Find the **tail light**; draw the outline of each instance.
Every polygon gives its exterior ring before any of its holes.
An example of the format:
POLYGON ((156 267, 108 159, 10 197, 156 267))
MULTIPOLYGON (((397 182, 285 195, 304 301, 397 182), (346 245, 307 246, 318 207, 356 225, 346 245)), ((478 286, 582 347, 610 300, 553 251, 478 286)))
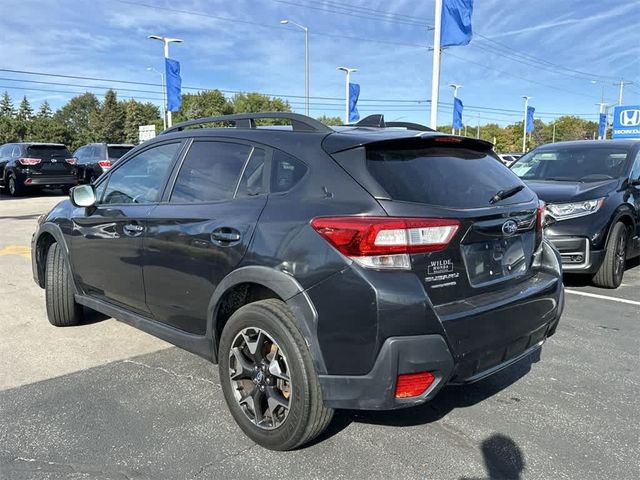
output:
POLYGON ((546 203, 542 201, 540 201, 537 210, 537 231, 541 231, 543 230, 545 226, 546 208, 546 203))
POLYGON ((107 168, 111 167, 112 164, 110 160, 102 160, 97 163, 103 168, 107 168))
POLYGON ((74 157, 70 158, 68 158, 65 160, 68 164, 72 165, 76 165, 77 163, 77 159, 74 157))
POLYGON ((21 165, 30 166, 39 164, 41 161, 41 159, 35 158, 21 158, 17 160, 21 165))
POLYGON ((365 267, 383 269, 410 269, 411 265, 409 255, 415 253, 435 252, 446 248, 459 228, 459 221, 449 219, 375 217, 344 216, 346 217, 327 217, 315 218, 310 222, 313 228, 341 253, 365 267))
POLYGON ((405 398, 418 396, 422 394, 432 385, 435 380, 435 376, 430 372, 417 372, 419 373, 403 374, 399 374, 396 383, 395 398, 405 398))

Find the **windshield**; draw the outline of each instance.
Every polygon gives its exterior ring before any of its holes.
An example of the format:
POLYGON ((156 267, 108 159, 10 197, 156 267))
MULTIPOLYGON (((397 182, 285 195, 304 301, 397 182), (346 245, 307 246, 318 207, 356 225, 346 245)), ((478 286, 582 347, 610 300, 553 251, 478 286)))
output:
POLYGON ((535 150, 525 155, 510 168, 514 173, 524 180, 543 180, 585 182, 594 182, 617 178, 622 175, 628 154, 624 148, 581 146, 546 148, 539 150, 535 150))

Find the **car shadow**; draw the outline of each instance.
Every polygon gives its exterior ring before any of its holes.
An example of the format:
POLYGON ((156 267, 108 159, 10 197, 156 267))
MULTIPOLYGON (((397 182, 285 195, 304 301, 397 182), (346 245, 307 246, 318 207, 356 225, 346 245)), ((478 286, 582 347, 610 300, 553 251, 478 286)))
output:
POLYGON ((91 325, 97 323, 112 318, 99 312, 83 306, 83 320, 79 326, 87 325, 91 325))
MULTIPOLYGON (((477 404, 493 396, 513 384, 529 372, 533 364, 540 360, 540 348, 511 366, 485 379, 472 384, 457 386, 445 386, 431 401, 419 406, 396 410, 382 411, 337 410, 330 426, 312 444, 318 443, 340 432, 354 422, 384 426, 399 427, 423 425, 438 421, 455 409, 466 408, 477 404)), ((504 403, 518 403, 521 399, 515 396, 498 400, 504 403)))
POLYGON ((494 434, 482 441, 481 448, 487 476, 485 477, 461 477, 460 480, 520 480, 525 469, 526 465, 523 452, 514 440, 507 436, 502 434, 494 434))

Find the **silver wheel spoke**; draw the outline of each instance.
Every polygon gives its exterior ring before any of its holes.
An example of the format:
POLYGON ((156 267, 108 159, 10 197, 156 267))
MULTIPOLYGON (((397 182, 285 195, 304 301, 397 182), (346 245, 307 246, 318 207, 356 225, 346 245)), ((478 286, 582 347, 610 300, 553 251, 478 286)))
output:
POLYGON ((251 379, 252 369, 253 371, 253 366, 245 357, 241 351, 238 347, 234 347, 231 351, 231 355, 234 360, 235 358, 235 365, 230 366, 230 372, 229 372, 231 380, 251 379))
POLYGON ((268 367, 269 373, 275 377, 284 380, 288 382, 289 378, 288 374, 284 373, 281 368, 279 363, 275 357, 274 358, 270 363, 268 367))

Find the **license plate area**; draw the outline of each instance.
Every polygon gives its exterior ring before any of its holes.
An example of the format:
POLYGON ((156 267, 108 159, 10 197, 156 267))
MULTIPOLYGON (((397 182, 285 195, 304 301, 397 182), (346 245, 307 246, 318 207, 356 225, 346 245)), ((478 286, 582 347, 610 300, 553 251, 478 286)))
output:
POLYGON ((496 239, 461 245, 463 256, 470 283, 474 288, 520 275, 526 272, 527 264, 522 239, 519 235, 513 237, 496 239))

